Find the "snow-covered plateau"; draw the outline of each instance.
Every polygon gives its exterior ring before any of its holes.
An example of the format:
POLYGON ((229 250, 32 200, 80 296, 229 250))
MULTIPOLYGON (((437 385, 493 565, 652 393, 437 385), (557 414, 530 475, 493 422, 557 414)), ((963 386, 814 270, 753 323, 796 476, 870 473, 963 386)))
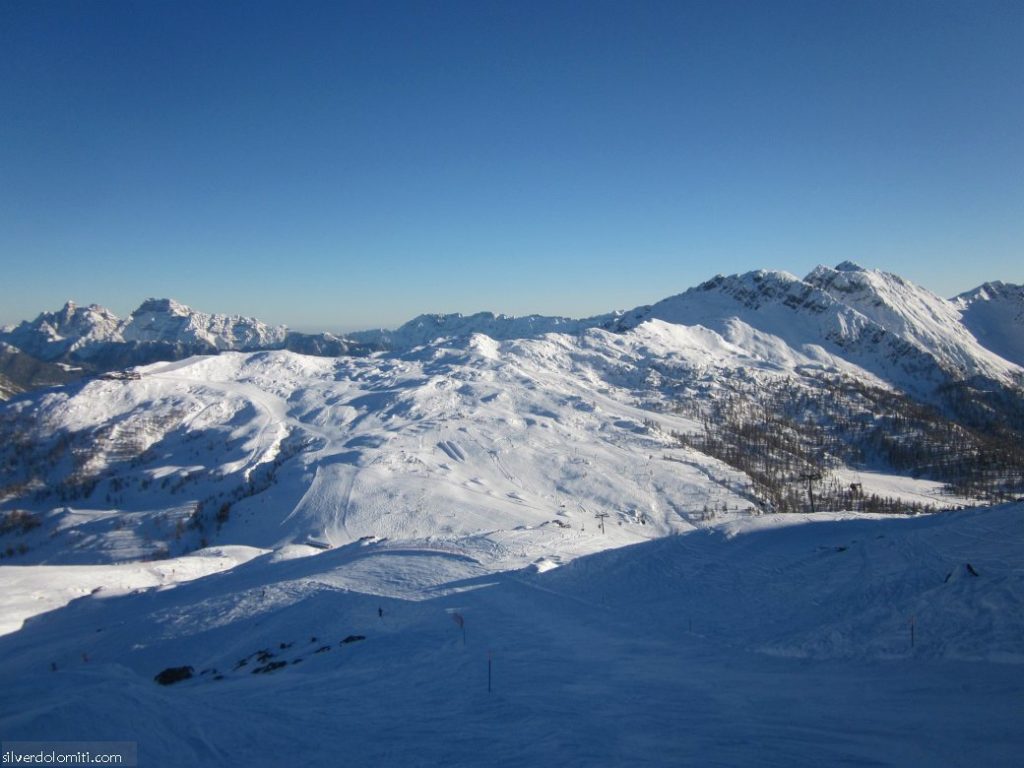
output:
POLYGON ((1024 745, 1024 504, 1024 378, 1018 345, 1024 293, 995 282, 948 302, 894 275, 844 264, 799 278, 776 271, 719 278, 653 305, 583 320, 482 314, 423 316, 396 330, 302 338, 254 320, 196 313, 173 301, 149 300, 125 322, 99 307, 69 307, 0 333, 18 372, 81 364, 89 374, 51 388, 9 385, 0 418, 0 730, 3 741, 137 741, 141 765, 652 765, 1018 765, 1024 745), (170 669, 183 679, 167 686, 155 679, 170 669), (98 359, 148 363, 112 368, 98 359))

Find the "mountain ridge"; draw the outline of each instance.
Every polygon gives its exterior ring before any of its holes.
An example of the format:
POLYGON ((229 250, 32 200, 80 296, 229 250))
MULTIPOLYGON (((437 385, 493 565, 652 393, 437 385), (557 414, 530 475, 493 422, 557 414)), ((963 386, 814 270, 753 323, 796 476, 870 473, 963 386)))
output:
MULTIPOLYGON (((392 330, 374 328, 345 335, 299 333, 249 317, 200 312, 170 299, 147 299, 123 321, 102 306, 68 303, 59 311, 41 313, 35 320, 0 329, 0 340, 41 361, 80 364, 100 372, 136 360, 143 363, 225 351, 289 349, 307 354, 364 354, 379 349, 406 350, 444 338, 484 334, 498 340, 537 337, 547 333, 576 334, 593 327, 622 331, 652 317, 684 325, 707 325, 708 318, 720 330, 738 338, 742 334, 734 319, 796 347, 821 346, 834 356, 855 353, 853 348, 872 338, 888 358, 932 356, 942 373, 931 373, 932 378, 981 376, 1005 380, 1020 375, 1024 357, 1024 335, 1013 332, 1024 328, 1024 288, 993 281, 947 301, 893 274, 844 262, 833 268, 818 266, 803 279, 784 271, 760 270, 726 276, 720 274, 695 287, 652 304, 580 319, 541 315, 513 316, 488 312, 420 315, 392 330), (808 319, 817 323, 813 331, 796 333, 808 319), (1013 330, 1003 333, 992 327, 1013 322, 1013 330)), ((920 359, 911 374, 916 379, 932 364, 920 359)))
MULTIPOLYGON (((229 351, 252 351, 286 349, 305 354, 332 356, 367 353, 370 349, 363 344, 327 332, 307 333, 291 331, 285 326, 272 326, 251 317, 200 312, 169 298, 148 298, 123 319, 104 307, 94 304, 80 306, 70 300, 58 311, 40 313, 35 319, 0 329, 0 344, 24 356, 18 367, 23 370, 31 360, 35 366, 58 365, 83 377, 155 362, 180 360, 191 356, 229 351)), ((0 359, 0 373, 11 379, 13 387, 19 391, 52 384, 53 377, 29 376, 0 359)))

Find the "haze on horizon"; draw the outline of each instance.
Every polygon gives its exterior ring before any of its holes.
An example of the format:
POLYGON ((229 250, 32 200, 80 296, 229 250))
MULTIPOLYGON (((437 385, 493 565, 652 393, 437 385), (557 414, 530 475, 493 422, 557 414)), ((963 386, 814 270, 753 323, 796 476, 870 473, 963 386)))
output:
POLYGON ((1016 2, 789 2, 769 4, 707 2, 481 3, 100 3, 8 1, 0 6, 0 229, 0 324, 14 323, 73 301, 105 305, 123 317, 148 296, 170 296, 203 311, 243 314, 301 329, 391 328, 422 312, 588 315, 656 301, 718 274, 768 268, 803 275, 816 265, 848 260, 898 273, 948 298, 990 279, 1024 283, 1024 52, 1024 6, 1016 2))

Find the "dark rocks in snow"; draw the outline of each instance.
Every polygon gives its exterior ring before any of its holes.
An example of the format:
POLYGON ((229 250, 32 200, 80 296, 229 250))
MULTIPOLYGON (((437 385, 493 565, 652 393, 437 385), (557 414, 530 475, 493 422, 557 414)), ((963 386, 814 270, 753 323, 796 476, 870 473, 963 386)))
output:
POLYGON ((324 645, 317 649, 314 653, 320 653, 332 650, 330 645, 324 645))
POLYGON ((261 664, 265 663, 276 656, 269 649, 262 649, 239 660, 234 667, 232 671, 238 670, 240 668, 248 665, 249 661, 254 658, 261 664))
POLYGON ((276 670, 286 666, 288 662, 282 661, 274 661, 259 667, 257 667, 252 670, 252 674, 265 674, 276 670))
POLYGON ((154 677, 155 682, 162 685, 170 685, 193 677, 193 667, 189 666, 180 666, 178 667, 170 667, 163 670, 154 677))
MULTIPOLYGON (((973 577, 979 577, 980 575, 970 562, 964 564, 964 569, 969 576, 973 577)), ((949 572, 945 578, 943 583, 948 583, 956 572, 956 568, 955 570, 949 572)))
POLYGON ((364 640, 366 639, 365 636, 359 635, 349 635, 339 642, 341 645, 348 644, 364 640))

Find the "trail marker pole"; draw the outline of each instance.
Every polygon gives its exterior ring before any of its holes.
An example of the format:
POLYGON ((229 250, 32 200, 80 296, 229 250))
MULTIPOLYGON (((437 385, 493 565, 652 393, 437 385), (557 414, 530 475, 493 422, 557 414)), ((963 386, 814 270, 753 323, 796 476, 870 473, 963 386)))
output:
POLYGON ((457 612, 453 612, 451 615, 453 620, 460 628, 462 632, 463 645, 465 648, 466 642, 466 634, 464 618, 461 614, 457 612))

